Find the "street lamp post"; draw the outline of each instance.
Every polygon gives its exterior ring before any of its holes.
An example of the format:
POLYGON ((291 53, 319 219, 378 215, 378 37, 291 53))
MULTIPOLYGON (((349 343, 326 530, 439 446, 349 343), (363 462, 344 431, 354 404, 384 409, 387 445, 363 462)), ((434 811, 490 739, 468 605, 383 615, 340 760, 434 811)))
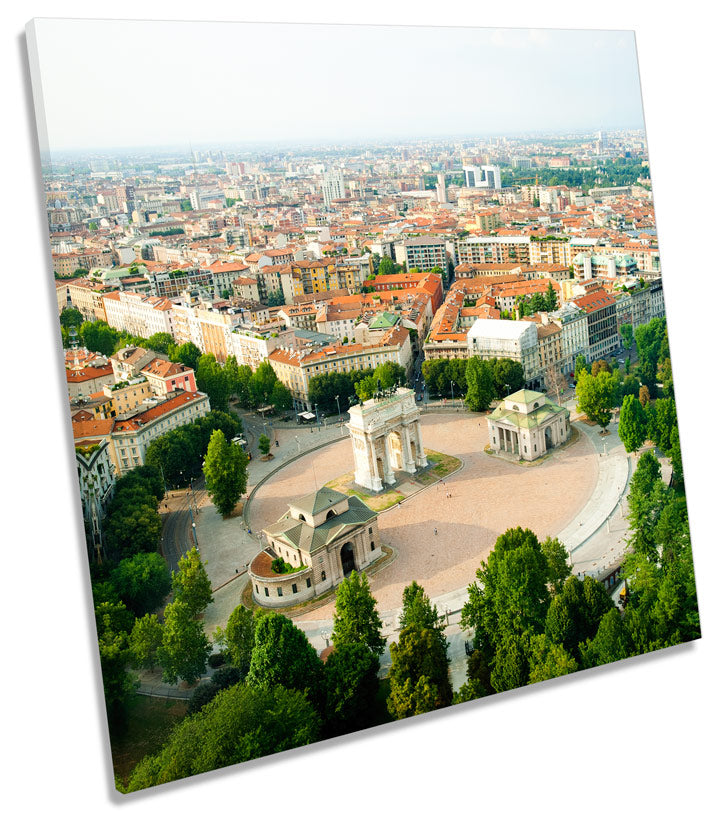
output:
POLYGON ((193 521, 191 525, 192 529, 194 543, 197 548, 198 546, 198 542, 196 530, 196 525, 194 521, 193 521))
POLYGON ((336 394, 335 399, 337 403, 338 411, 338 420, 340 421, 341 412, 340 409, 339 399, 339 395, 337 395, 336 394))
POLYGON ((454 381, 451 380, 451 403, 454 408, 454 381))

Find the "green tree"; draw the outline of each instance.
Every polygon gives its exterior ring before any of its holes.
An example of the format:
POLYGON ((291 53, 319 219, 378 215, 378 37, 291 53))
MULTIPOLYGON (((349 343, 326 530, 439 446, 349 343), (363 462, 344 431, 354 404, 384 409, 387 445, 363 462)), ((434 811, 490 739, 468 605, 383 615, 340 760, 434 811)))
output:
POLYGON ((370 400, 377 390, 377 380, 372 376, 367 376, 361 380, 356 382, 354 386, 355 391, 360 401, 365 401, 370 400))
POLYGON ((593 639, 587 641, 581 645, 582 666, 588 668, 624 659, 632 654, 631 642, 624 627, 623 620, 617 608, 614 607, 603 615, 596 634, 593 639))
POLYGON ((677 426, 677 421, 676 406, 673 398, 658 398, 654 405, 654 411, 652 419, 652 425, 648 432, 651 438, 658 448, 667 454, 672 447, 672 435, 673 431, 677 426))
POLYGON ((101 626, 98 631, 98 641, 105 701, 108 718, 113 724, 124 718, 127 705, 137 686, 137 679, 126 670, 132 659, 132 655, 128 642, 128 635, 126 631, 115 630, 112 625, 110 615, 105 614, 102 619, 101 626))
POLYGON ((157 652, 162 642, 163 628, 155 614, 147 614, 136 620, 129 638, 129 646, 133 660, 133 667, 138 668, 146 668, 153 669, 157 663, 157 652))
POLYGON ((62 327, 68 329, 71 327, 79 328, 83 322, 83 317, 81 312, 77 308, 71 307, 66 307, 61 311, 59 319, 62 327))
POLYGON ((634 550, 651 558, 657 557, 654 532, 656 523, 665 499, 665 488, 660 475, 660 464, 651 451, 642 454, 638 460, 636 468, 631 480, 628 495, 628 518, 632 531, 630 542, 634 550))
POLYGON ((522 366, 519 362, 506 358, 491 359, 493 367, 493 375, 496 397, 504 397, 517 391, 523 388, 525 384, 524 370, 522 366))
POLYGON ((267 406, 270 402, 275 384, 278 379, 270 363, 264 360, 258 367, 249 380, 248 387, 250 398, 254 407, 262 407, 267 406))
POLYGON ((144 758, 135 768, 130 777, 127 790, 134 791, 313 743, 320 738, 320 720, 315 710, 300 693, 279 688, 259 688, 238 684, 222 691, 201 711, 183 720, 175 726, 168 741, 159 753, 144 758))
POLYGON ((467 390, 465 401, 468 407, 475 412, 487 410, 495 396, 495 389, 491 364, 474 356, 468 360, 465 373, 467 382, 467 390))
POLYGON ((586 357, 582 354, 580 354, 576 357, 574 373, 576 381, 580 378, 581 373, 588 372, 588 367, 586 357))
POLYGON ((496 647, 506 634, 521 635, 527 631, 538 633, 543 632, 550 596, 549 585, 557 570, 552 570, 536 536, 531 530, 518 527, 507 531, 496 540, 495 547, 476 573, 478 581, 468 587, 468 600, 462 610, 461 624, 464 630, 474 631, 474 646, 491 657, 496 647))
POLYGON ((392 259, 386 256, 383 256, 380 261, 378 268, 378 275, 382 276, 387 275, 391 275, 395 273, 395 268, 396 266, 392 259))
POLYGON ((529 643, 529 650, 528 654, 529 668, 528 683, 534 683, 559 677, 578 670, 579 666, 576 660, 561 646, 552 642, 546 634, 531 636, 529 643))
POLYGON ((277 412, 282 412, 292 407, 292 395, 290 390, 279 379, 274 386, 270 398, 270 402, 277 412))
POLYGON ((165 610, 161 645, 157 648, 157 660, 163 670, 163 680, 175 684, 179 678, 190 684, 194 682, 204 673, 211 648, 203 630, 201 622, 195 619, 195 615, 187 603, 177 600, 169 604, 165 610))
POLYGON ((552 282, 548 282, 548 285, 545 294, 545 305, 547 311, 551 312, 556 310, 558 305, 557 300, 557 294, 555 288, 553 287, 552 282))
POLYGON ((586 414, 588 418, 601 426, 605 430, 611 420, 611 413, 616 401, 617 382, 609 372, 603 371, 594 376, 586 372, 581 373, 577 382, 576 392, 578 408, 586 414))
POLYGON ((612 601, 602 585, 587 575, 582 582, 573 575, 568 578, 559 594, 553 597, 548 609, 545 626, 545 633, 552 642, 561 646, 578 660, 580 654, 579 649, 580 643, 594 637, 603 615, 613 607, 612 601))
POLYGON ((174 344, 174 339, 172 334, 159 332, 152 335, 148 338, 145 346, 149 349, 162 354, 168 354, 169 350, 174 344))
POLYGON ((406 371, 398 362, 388 361, 378 366, 374 372, 375 381, 379 380, 382 388, 386 390, 391 388, 396 384, 400 386, 404 386, 406 381, 406 371))
POLYGON ((114 505, 107 521, 105 529, 107 549, 114 560, 119 560, 130 557, 140 552, 150 552, 158 550, 162 529, 162 522, 157 510, 156 502, 151 505, 149 503, 119 505, 114 505))
POLYGON ((348 644, 335 647, 328 657, 324 667, 326 731, 331 737, 369 727, 374 723, 375 701, 378 693, 379 683, 378 679, 379 663, 378 657, 365 644, 348 644))
POLYGON ((196 547, 193 547, 181 557, 178 563, 178 571, 172 573, 172 587, 174 595, 174 601, 184 602, 193 616, 199 615, 213 600, 211 583, 201 559, 200 553, 196 547))
POLYGON ((258 439, 258 447, 261 453, 266 456, 269 454, 271 446, 271 442, 268 436, 261 434, 258 439))
POLYGON ((622 340, 623 345, 626 350, 628 350, 632 347, 634 339, 632 323, 621 325, 619 329, 622 340))
POLYGON ((381 635, 382 623, 378 614, 376 601, 371 593, 367 576, 354 571, 343 580, 337 588, 335 609, 333 619, 332 643, 336 646, 362 644, 379 657, 385 648, 386 641, 381 635))
POLYGON ((171 583, 170 572, 164 558, 156 552, 138 554, 120 561, 110 574, 110 581, 123 601, 138 617, 158 607, 170 590, 171 583))
POLYGON ((612 369, 606 360, 600 359, 592 363, 591 370, 591 375, 595 377, 601 372, 606 372, 611 373, 612 369))
POLYGON ((425 359, 422 364, 422 372, 429 394, 445 396, 450 394, 448 371, 449 361, 446 359, 425 359))
POLYGON ((504 633, 499 641, 495 652, 491 674, 491 683, 495 691, 500 692, 514 689, 526 685, 529 680, 530 668, 528 658, 528 635, 513 633, 504 633))
POLYGON ((552 595, 556 595, 561 589, 566 580, 571 574, 571 567, 569 561, 569 555, 564 545, 556 538, 547 537, 539 546, 547 562, 547 572, 549 588, 552 595))
POLYGON ((201 350, 192 342, 186 342, 176 347, 171 347, 168 352, 172 361, 183 364, 197 371, 198 364, 202 354, 201 350))
POLYGON ((203 355, 199 358, 196 373, 196 381, 199 390, 207 394, 212 409, 226 411, 228 399, 231 393, 231 385, 223 367, 215 358, 213 354, 209 353, 203 355))
POLYGON ((631 395, 626 395, 623 400, 619 421, 618 434, 627 452, 636 452, 645 442, 647 435, 647 419, 643 408, 638 399, 631 395))
POLYGON ((252 653, 255 642, 255 619, 252 612, 242 605, 238 605, 231 614, 222 635, 225 646, 225 653, 230 663, 245 673, 249 670, 252 653))
POLYGON ((279 685, 305 693, 310 701, 317 706, 322 705, 322 664, 315 650, 309 643, 305 634, 286 617, 276 612, 268 612, 258 618, 255 625, 255 641, 251 656, 250 665, 246 681, 249 686, 269 688, 279 685))
POLYGON ((670 398, 674 398, 674 380, 672 370, 671 358, 667 357, 658 365, 657 376, 663 387, 663 395, 670 398))
POLYGON ((228 442, 221 430, 215 430, 212 434, 208 447, 203 470, 207 492, 220 514, 227 517, 234 509, 247 485, 247 456, 240 446, 228 442))
POLYGON ((401 631, 397 643, 390 644, 390 652, 392 661, 389 673, 390 691, 387 702, 388 713, 396 720, 446 707, 452 703, 452 690, 449 679, 449 666, 445 641, 441 632, 436 629, 426 629, 413 626, 401 631))
POLYGON ((113 354, 115 350, 115 345, 119 334, 116 330, 103 321, 99 321, 91 322, 87 321, 82 323, 79 329, 79 334, 83 344, 88 350, 99 353, 105 356, 109 356, 113 354))
POLYGON ((106 601, 102 601, 95 606, 95 613, 96 627, 98 635, 107 630, 118 633, 128 634, 132 628, 134 621, 134 617, 122 601, 112 602, 106 601))
POLYGON ((441 630, 445 627, 441 624, 441 619, 436 606, 432 604, 424 589, 415 580, 404 589, 402 598, 403 604, 399 620, 400 629, 411 627, 434 629, 441 630))

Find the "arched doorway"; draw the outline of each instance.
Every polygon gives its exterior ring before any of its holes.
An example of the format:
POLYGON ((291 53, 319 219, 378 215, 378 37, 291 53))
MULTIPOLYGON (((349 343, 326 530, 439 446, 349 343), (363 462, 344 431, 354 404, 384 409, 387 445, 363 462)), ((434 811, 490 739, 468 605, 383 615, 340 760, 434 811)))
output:
POLYGON ((340 555, 343 574, 346 578, 353 571, 356 569, 353 546, 352 542, 346 542, 341 548, 340 555))
POLYGON ((402 442, 399 434, 393 431, 387 435, 389 447, 391 467, 395 470, 402 470, 404 466, 403 461, 402 442))
POLYGON ((549 426, 544 429, 545 441, 546 449, 552 448, 554 444, 553 441, 552 431, 549 426))

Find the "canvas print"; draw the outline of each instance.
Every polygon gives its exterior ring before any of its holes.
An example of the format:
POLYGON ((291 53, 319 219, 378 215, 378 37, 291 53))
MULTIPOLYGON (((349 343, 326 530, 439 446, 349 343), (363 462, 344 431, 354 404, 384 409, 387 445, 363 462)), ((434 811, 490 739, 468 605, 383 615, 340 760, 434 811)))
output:
POLYGON ((116 787, 127 793, 471 701, 491 707, 494 695, 697 639, 700 632, 654 202, 633 32, 605 31, 156 22, 42 19, 27 26, 50 251, 67 385, 67 412, 72 435, 92 592, 116 787), (121 47, 127 58, 118 72, 96 71, 96 56, 121 47))

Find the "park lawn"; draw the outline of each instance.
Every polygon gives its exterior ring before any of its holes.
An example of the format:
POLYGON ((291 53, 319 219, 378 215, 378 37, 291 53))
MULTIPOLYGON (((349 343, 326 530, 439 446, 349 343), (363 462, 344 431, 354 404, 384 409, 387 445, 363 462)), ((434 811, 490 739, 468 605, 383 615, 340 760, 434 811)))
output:
POLYGON ((111 727, 111 746, 113 765, 115 776, 126 782, 134 767, 146 756, 158 752, 166 742, 174 726, 186 716, 187 708, 187 701, 154 697, 138 694, 134 694, 128 706, 128 718, 125 727, 115 728, 111 727))

